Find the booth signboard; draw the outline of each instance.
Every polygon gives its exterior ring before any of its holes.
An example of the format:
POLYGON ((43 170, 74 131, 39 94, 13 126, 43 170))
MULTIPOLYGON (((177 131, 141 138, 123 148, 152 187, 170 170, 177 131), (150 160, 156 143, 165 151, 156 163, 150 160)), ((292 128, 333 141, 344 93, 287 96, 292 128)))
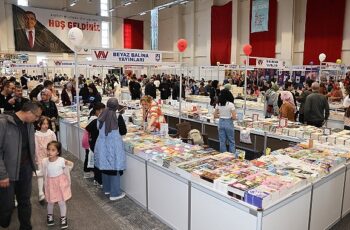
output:
POLYGON ((160 52, 148 51, 140 51, 122 50, 118 50, 98 49, 93 49, 92 52, 92 60, 95 61, 102 61, 118 63, 133 64, 152 64, 161 63, 162 61, 162 53, 160 52))
POLYGON ((44 63, 39 64, 41 63, 37 64, 22 64, 14 63, 9 66, 12 68, 40 68, 44 66, 42 64, 44 63))
POLYGON ((256 67, 261 68, 278 69, 282 69, 286 67, 286 62, 282 60, 275 59, 257 58, 256 61, 256 67))

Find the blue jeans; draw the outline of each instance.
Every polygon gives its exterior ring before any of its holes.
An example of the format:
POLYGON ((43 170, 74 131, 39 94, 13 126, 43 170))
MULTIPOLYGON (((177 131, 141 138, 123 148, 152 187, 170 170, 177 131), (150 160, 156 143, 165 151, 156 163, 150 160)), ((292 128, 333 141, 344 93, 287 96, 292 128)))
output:
POLYGON ((104 173, 102 173, 102 177, 103 191, 106 193, 110 193, 110 197, 116 197, 120 195, 121 195, 120 182, 120 175, 108 175, 104 173))
POLYGON ((233 120, 231 119, 226 119, 220 118, 219 121, 218 131, 219 135, 220 148, 220 152, 227 152, 227 148, 226 144, 229 143, 229 149, 228 151, 232 153, 235 153, 235 142, 234 133, 235 133, 234 129, 233 120))

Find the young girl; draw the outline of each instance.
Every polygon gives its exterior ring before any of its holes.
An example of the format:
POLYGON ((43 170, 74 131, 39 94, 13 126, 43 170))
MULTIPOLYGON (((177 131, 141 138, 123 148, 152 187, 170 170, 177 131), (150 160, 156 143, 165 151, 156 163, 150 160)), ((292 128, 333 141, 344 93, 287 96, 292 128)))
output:
POLYGON ((47 146, 47 153, 48 157, 44 159, 42 163, 43 167, 44 180, 45 184, 45 194, 48 204, 47 208, 48 212, 47 219, 47 225, 50 226, 54 225, 54 220, 53 213, 54 203, 58 202, 60 210, 61 217, 60 221, 61 229, 65 229, 68 228, 66 213, 67 212, 66 201, 71 198, 70 175, 70 171, 73 167, 73 162, 68 161, 61 157, 61 143, 55 141, 51 141, 47 146))
POLYGON ((55 133, 51 130, 49 128, 50 120, 48 117, 42 116, 39 121, 38 124, 38 129, 35 134, 35 143, 36 149, 35 147, 36 152, 35 152, 37 167, 38 165, 38 171, 37 173, 38 177, 38 181, 39 201, 42 206, 44 203, 45 198, 43 190, 43 180, 42 163, 43 159, 47 157, 47 146, 49 142, 58 140, 56 138, 56 137, 55 133))

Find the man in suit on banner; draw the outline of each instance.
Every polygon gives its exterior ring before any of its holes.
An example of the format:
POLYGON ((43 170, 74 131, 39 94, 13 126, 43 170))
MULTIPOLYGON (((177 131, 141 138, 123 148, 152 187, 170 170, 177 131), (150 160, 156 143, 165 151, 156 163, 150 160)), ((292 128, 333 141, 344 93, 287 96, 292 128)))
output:
POLYGON ((46 52, 50 52, 49 37, 45 30, 36 26, 37 24, 36 16, 33 12, 29 11, 26 11, 24 15, 23 14, 24 20, 25 28, 16 30, 15 34, 16 50, 21 51, 27 51, 46 52))

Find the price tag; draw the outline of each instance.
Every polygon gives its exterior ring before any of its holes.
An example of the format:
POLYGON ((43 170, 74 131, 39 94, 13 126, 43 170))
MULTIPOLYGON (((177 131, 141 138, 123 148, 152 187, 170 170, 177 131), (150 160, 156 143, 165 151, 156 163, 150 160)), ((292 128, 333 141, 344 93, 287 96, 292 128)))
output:
POLYGON ((265 154, 268 155, 272 154, 271 153, 271 148, 266 148, 265 154))
POLYGON ((326 128, 323 130, 324 132, 323 131, 324 135, 331 135, 331 129, 330 128, 326 128))
POLYGON ((259 117, 259 114, 253 114, 253 122, 256 121, 258 121, 259 117))
POLYGON ((286 127, 288 122, 288 120, 284 118, 281 118, 279 121, 279 127, 286 127))

